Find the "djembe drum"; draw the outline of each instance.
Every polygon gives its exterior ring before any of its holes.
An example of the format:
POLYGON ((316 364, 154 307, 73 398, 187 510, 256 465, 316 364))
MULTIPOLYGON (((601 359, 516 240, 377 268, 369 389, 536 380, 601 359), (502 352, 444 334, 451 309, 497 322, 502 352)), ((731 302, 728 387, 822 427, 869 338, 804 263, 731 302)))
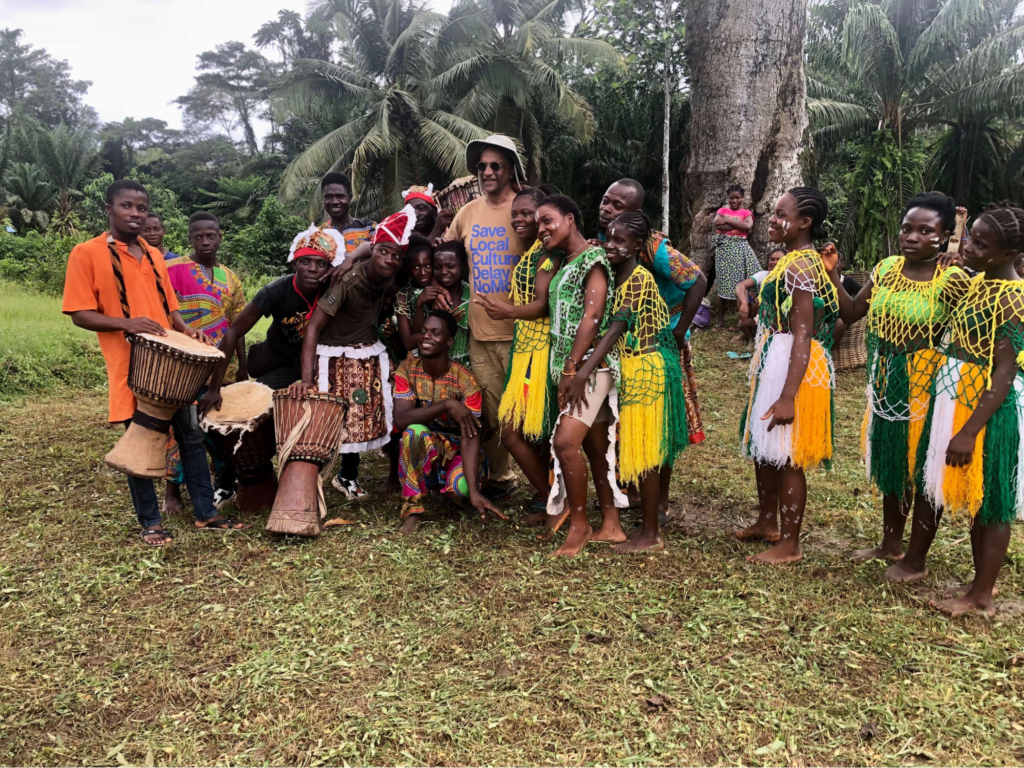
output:
POLYGON ((272 417, 273 389, 254 381, 244 381, 224 387, 221 392, 222 402, 220 408, 206 413, 201 425, 222 455, 233 464, 238 481, 235 505, 241 512, 253 512, 272 507, 278 485, 272 462, 276 449, 275 431, 272 417))
POLYGON ((128 386, 136 396, 137 404, 130 426, 105 458, 107 464, 118 471, 140 478, 161 479, 166 475, 166 438, 171 426, 171 419, 178 409, 192 404, 217 364, 225 356, 219 350, 173 330, 167 330, 167 336, 140 334, 127 336, 131 349, 128 376, 128 386))
POLYGON ((459 209, 469 202, 481 196, 482 194, 477 176, 470 175, 456 179, 451 184, 436 195, 436 200, 440 210, 450 210, 457 214, 459 209))
POLYGON ((304 400, 293 399, 285 388, 273 394, 275 427, 279 457, 279 487, 266 528, 270 532, 312 537, 320 534, 320 520, 327 514, 323 496, 321 470, 326 466, 332 466, 344 435, 344 421, 347 411, 347 400, 322 392, 310 392, 304 400))

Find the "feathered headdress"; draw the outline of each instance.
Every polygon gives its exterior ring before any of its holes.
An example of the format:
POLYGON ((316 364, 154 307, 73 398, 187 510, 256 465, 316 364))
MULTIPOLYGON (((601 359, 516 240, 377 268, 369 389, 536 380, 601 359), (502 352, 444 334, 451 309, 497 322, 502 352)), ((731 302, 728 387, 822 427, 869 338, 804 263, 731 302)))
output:
POLYGON ((434 188, 431 182, 425 187, 415 185, 402 192, 403 199, 407 204, 413 199, 418 199, 423 200, 436 208, 438 207, 433 196, 434 188))
POLYGON ((388 243, 397 244, 404 250, 408 244, 409 238, 416 224, 416 214, 412 206, 407 204, 400 212, 391 215, 377 226, 373 239, 373 244, 382 243, 388 243))
POLYGON ((342 234, 333 228, 328 228, 313 225, 308 229, 298 234, 292 243, 287 261, 289 263, 304 256, 319 256, 328 260, 334 266, 338 266, 344 261, 346 254, 345 242, 342 234))

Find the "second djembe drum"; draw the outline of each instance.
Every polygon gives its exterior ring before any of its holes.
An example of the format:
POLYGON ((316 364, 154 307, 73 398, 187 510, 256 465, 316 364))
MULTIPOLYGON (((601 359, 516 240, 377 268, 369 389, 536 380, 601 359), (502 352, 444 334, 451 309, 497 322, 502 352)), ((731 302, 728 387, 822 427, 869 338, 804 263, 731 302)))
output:
POLYGON ((273 394, 275 427, 279 460, 279 486, 266 530, 277 533, 314 537, 320 534, 320 521, 326 513, 323 501, 321 469, 333 462, 343 437, 347 402, 342 398, 321 392, 310 392, 305 399, 299 400, 290 396, 288 390, 279 390, 273 394))

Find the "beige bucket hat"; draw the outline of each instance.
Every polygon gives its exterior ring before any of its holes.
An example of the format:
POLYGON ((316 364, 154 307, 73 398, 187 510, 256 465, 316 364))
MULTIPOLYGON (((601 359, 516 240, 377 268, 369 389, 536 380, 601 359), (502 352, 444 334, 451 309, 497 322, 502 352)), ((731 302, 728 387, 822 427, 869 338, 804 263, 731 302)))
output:
POLYGON ((467 146, 466 153, 467 169, 476 176, 476 168, 483 150, 489 147, 497 148, 513 156, 516 177, 512 180, 516 183, 525 183, 526 178, 522 162, 514 141, 508 136, 500 134, 493 134, 483 139, 471 141, 467 146))

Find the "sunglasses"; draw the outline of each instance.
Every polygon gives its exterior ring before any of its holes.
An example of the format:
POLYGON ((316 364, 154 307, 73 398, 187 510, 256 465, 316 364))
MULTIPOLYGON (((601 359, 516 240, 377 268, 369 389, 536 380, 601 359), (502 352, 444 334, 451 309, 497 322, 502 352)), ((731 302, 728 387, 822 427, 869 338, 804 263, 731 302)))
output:
POLYGON ((476 167, 477 172, 481 174, 485 172, 489 167, 492 172, 496 173, 508 165, 507 163, 491 162, 489 163, 485 162, 479 162, 476 167))

